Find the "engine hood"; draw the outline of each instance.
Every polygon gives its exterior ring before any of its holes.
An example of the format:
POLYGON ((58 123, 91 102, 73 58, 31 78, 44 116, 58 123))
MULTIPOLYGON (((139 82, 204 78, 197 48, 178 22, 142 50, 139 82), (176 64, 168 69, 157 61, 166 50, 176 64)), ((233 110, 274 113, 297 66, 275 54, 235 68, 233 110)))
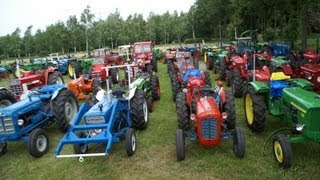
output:
POLYGON ((206 97, 201 97, 199 101, 197 103, 197 107, 196 105, 197 111, 197 119, 204 119, 213 118, 220 119, 220 112, 218 107, 214 98, 205 96, 206 97))
POLYGON ((32 107, 36 108, 39 107, 40 107, 41 99, 39 97, 35 96, 31 97, 31 100, 28 98, 17 102, 9 106, 2 109, 0 109, 0 116, 8 116, 19 115, 19 113, 25 113, 23 112, 32 107))
POLYGON ((313 74, 315 73, 319 73, 320 75, 320 64, 306 64, 302 66, 301 69, 301 70, 309 72, 313 74))

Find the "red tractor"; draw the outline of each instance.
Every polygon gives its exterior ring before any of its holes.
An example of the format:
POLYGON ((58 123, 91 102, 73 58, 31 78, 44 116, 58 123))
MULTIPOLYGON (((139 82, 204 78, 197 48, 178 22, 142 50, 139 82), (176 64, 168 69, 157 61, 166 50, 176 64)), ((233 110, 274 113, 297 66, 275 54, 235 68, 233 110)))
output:
POLYGON ((151 71, 156 72, 158 71, 157 64, 157 60, 155 55, 153 51, 154 45, 155 44, 151 41, 146 41, 148 42, 137 42, 133 44, 132 57, 135 64, 139 66, 139 68, 143 70, 144 71, 151 71))
POLYGON ((232 75, 230 81, 232 92, 235 97, 242 97, 244 90, 244 86, 245 82, 256 80, 259 81, 269 81, 270 77, 270 71, 267 65, 269 56, 265 53, 252 54, 247 52, 241 56, 237 55, 233 55, 231 58, 231 62, 232 62, 228 68, 232 73, 232 75))
POLYGON ((235 127, 236 121, 236 113, 234 99, 233 95, 229 92, 226 92, 222 86, 222 83, 218 83, 218 86, 212 87, 205 85, 206 84, 203 80, 195 78, 189 81, 185 90, 177 95, 176 106, 178 121, 178 126, 179 128, 176 132, 176 146, 177 160, 180 161, 185 159, 185 138, 191 140, 198 139, 200 144, 206 147, 218 145, 222 137, 224 139, 233 137, 233 149, 236 156, 240 158, 244 157, 245 151, 245 142, 243 130, 239 127, 235 127))
POLYGON ((104 63, 107 65, 123 65, 124 63, 124 61, 123 56, 120 56, 119 53, 111 51, 111 50, 107 48, 102 48, 104 49, 97 49, 92 51, 92 57, 95 58, 103 58, 104 63))
MULTIPOLYGON (((109 66, 102 60, 104 59, 98 58, 93 58, 92 61, 92 68, 90 77, 95 79, 99 80, 100 83, 105 82, 106 82, 107 75, 105 69, 106 66, 109 66)), ((119 81, 119 77, 118 68, 110 68, 109 70, 109 74, 111 77, 111 83, 113 84, 117 84, 119 81)), ((114 65, 113 63, 111 66, 114 65)))
POLYGON ((34 71, 24 71, 22 75, 22 78, 12 79, 14 80, 9 80, 9 90, 14 94, 16 99, 19 99, 22 93, 26 93, 30 90, 41 87, 45 85, 58 84, 64 84, 64 80, 63 77, 59 71, 55 68, 47 68, 49 69, 34 71))

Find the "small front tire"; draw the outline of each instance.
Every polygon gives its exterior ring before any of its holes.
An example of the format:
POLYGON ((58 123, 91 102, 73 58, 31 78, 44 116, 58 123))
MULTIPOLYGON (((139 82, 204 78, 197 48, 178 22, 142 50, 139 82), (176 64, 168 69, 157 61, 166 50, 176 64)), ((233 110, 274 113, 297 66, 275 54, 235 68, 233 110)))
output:
POLYGON ((292 151, 290 143, 288 142, 288 138, 281 134, 279 134, 275 136, 273 140, 273 151, 275 159, 278 163, 280 167, 285 168, 289 168, 292 164, 292 151))
POLYGON ((182 129, 178 129, 176 132, 175 141, 176 139, 176 150, 177 160, 180 161, 184 160, 185 158, 185 141, 184 134, 182 129))
POLYGON ((134 129, 130 128, 129 128, 126 133, 125 145, 126 151, 128 156, 131 156, 135 154, 136 150, 136 137, 134 129))
POLYGON ((37 158, 41 157, 48 152, 49 148, 49 141, 47 133, 43 129, 39 128, 32 130, 29 136, 28 144, 28 148, 29 152, 32 156, 37 158))
POLYGON ((241 158, 243 158, 245 153, 245 140, 243 130, 242 128, 237 127, 234 129, 233 140, 233 149, 236 156, 236 157, 241 158))

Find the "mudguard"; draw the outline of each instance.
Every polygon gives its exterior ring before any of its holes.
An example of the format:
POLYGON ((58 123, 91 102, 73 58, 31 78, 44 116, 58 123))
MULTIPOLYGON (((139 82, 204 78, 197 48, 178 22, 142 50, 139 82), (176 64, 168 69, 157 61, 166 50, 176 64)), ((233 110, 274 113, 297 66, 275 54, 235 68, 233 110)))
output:
POLYGON ((257 93, 266 93, 270 92, 270 88, 263 82, 255 81, 251 82, 248 82, 246 85, 246 86, 250 86, 248 85, 252 86, 256 94, 257 93))
POLYGON ((67 89, 68 88, 64 86, 64 87, 59 88, 56 90, 55 91, 52 96, 51 99, 52 100, 54 100, 57 96, 59 92, 63 89, 67 89))
POLYGON ((313 90, 314 86, 314 84, 313 84, 307 80, 299 78, 293 78, 295 79, 290 79, 289 81, 291 84, 292 85, 296 87, 299 87, 306 90, 313 90))

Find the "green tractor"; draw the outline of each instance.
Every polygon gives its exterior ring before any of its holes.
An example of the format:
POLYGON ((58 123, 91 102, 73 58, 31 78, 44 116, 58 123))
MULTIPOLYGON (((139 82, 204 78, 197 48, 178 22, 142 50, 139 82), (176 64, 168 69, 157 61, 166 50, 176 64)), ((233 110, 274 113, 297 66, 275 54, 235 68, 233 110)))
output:
MULTIPOLYGON (((244 96, 244 102, 245 116, 248 127, 255 132, 259 132, 263 131, 265 124, 267 110, 272 116, 276 116, 287 121, 291 127, 286 129, 291 131, 292 135, 277 134, 273 139, 273 151, 275 159, 282 168, 287 168, 291 166, 292 162, 292 152, 290 143, 299 143, 309 141, 314 141, 320 143, 320 122, 318 118, 320 111, 320 95, 311 91, 314 85, 306 80, 297 78, 295 79, 290 79, 290 76, 286 76, 283 72, 276 72, 271 75, 270 81, 268 86, 263 82, 249 82, 244 96)), ((281 130, 285 130, 282 128, 277 131, 281 130)))
POLYGON ((208 70, 214 70, 215 75, 219 69, 220 61, 227 53, 225 47, 219 47, 216 45, 211 46, 213 47, 205 47, 203 48, 204 54, 204 61, 208 70))

